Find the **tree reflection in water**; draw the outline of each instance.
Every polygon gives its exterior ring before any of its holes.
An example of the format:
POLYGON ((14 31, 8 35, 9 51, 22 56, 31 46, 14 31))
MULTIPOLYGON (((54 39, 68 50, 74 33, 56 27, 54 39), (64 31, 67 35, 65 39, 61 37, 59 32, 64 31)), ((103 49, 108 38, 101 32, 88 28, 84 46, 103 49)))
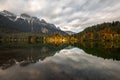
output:
MULTIPOLYGON (((0 79, 3 80, 10 80, 8 79, 15 80, 41 80, 39 79, 44 80, 120 80, 120 76, 119 78, 120 72, 120 57, 119 53, 120 53, 119 45, 116 46, 118 47, 110 47, 110 44, 108 43, 102 43, 104 44, 99 43, 95 43, 91 42, 93 43, 82 43, 70 44, 66 44, 58 46, 59 45, 55 46, 51 44, 32 44, 32 46, 28 44, 26 45, 29 45, 24 47, 20 45, 18 46, 5 47, 7 46, 1 45, 4 46, 0 48, 0 79), (109 47, 103 46, 105 45, 109 45, 109 47), (72 47, 72 46, 76 46, 77 47, 72 47)), ((112 45, 114 44, 113 42, 112 45)))

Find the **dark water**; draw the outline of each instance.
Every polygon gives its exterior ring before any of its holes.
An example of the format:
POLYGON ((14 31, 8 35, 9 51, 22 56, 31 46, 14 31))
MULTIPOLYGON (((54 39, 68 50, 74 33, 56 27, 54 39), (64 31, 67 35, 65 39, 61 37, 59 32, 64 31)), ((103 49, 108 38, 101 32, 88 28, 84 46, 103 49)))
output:
POLYGON ((24 43, 0 43, 0 80, 120 80, 120 47, 119 43, 108 42, 104 43, 98 43, 88 42, 90 43, 85 43, 67 44, 56 45, 52 44, 44 44, 38 43, 34 44, 24 43))

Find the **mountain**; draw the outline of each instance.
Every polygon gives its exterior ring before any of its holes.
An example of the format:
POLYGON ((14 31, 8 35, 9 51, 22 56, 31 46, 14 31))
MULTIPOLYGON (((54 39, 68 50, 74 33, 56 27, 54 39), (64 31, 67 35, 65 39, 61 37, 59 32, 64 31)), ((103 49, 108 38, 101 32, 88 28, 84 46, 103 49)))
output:
POLYGON ((5 11, 1 11, 0 14, 0 32, 2 32, 2 31, 6 33, 6 32, 8 33, 19 32, 17 33, 24 32, 29 32, 41 34, 48 34, 46 35, 51 34, 59 33, 62 34, 66 34, 65 32, 57 28, 54 24, 48 23, 43 19, 39 19, 36 17, 31 16, 25 13, 20 14, 22 15, 17 15, 8 11, 4 10, 5 11))
POLYGON ((64 31, 68 34, 71 35, 75 34, 75 32, 69 31, 64 31))

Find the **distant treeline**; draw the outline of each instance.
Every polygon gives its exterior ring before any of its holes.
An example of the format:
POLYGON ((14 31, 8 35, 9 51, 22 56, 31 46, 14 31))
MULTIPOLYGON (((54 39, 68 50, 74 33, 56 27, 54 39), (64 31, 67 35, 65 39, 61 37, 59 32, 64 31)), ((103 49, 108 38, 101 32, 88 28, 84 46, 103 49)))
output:
POLYGON ((120 22, 118 21, 115 21, 111 22, 103 22, 105 23, 95 25, 87 28, 83 31, 74 35, 74 36, 78 38, 78 40, 85 41, 92 40, 96 41, 94 40, 108 41, 120 41, 120 22))

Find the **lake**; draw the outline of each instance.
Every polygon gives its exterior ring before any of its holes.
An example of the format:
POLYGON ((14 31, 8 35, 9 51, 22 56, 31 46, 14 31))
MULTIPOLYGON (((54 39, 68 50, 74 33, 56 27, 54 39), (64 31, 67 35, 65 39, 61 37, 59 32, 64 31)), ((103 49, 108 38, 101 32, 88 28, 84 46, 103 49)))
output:
POLYGON ((3 42, 5 43, 0 43, 0 80, 120 80, 120 43, 116 42, 104 42, 100 43, 96 42, 88 42, 69 44, 63 44, 57 45, 53 44, 41 43, 34 43, 14 42, 3 42))

